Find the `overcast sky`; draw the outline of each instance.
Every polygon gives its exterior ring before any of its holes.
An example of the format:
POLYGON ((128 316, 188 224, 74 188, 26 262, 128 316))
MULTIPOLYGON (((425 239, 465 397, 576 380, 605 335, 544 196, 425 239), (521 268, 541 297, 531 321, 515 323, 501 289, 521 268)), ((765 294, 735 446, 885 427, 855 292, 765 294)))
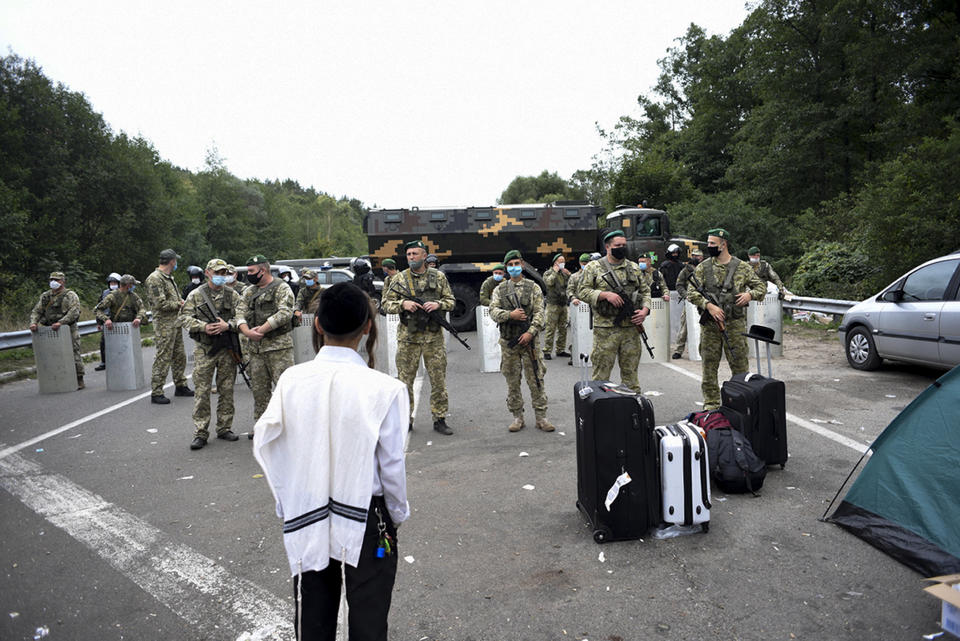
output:
POLYGON ((84 94, 113 129, 148 138, 163 158, 190 170, 202 169, 207 150, 215 144, 230 171, 241 178, 291 178, 331 194, 358 198, 371 207, 491 205, 514 177, 554 170, 566 179, 603 147, 594 125, 612 126, 621 114, 637 115, 636 97, 657 82, 657 61, 693 21, 712 34, 725 35, 746 18, 745 0, 654 0, 574 2, 565 0, 337 2, 85 1, 0 0, 0 48, 36 61, 50 78, 84 94))

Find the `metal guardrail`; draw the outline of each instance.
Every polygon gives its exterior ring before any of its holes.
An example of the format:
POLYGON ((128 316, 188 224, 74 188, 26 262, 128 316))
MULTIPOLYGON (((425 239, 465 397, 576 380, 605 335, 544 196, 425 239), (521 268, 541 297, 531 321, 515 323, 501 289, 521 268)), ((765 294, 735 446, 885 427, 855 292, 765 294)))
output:
POLYGON ((854 301, 793 296, 791 301, 784 299, 781 306, 785 309, 816 312, 842 316, 852 307, 861 301, 854 301))
MULTIPOLYGON (((32 347, 31 331, 28 329, 10 332, 0 333, 0 351, 8 349, 27 347, 32 347)), ((94 319, 86 321, 81 321, 77 323, 79 334, 82 336, 98 333, 97 323, 94 319)), ((147 312, 148 322, 152 321, 152 312, 147 312)))

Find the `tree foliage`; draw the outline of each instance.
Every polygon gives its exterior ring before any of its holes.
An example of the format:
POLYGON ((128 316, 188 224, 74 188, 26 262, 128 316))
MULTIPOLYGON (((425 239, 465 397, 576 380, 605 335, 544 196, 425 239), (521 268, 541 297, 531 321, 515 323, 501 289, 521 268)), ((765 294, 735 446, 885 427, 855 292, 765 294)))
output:
POLYGON ((554 202, 558 200, 580 200, 586 198, 586 191, 578 185, 563 179, 557 174, 545 170, 538 176, 518 176, 511 181, 498 200, 498 204, 521 204, 554 202))

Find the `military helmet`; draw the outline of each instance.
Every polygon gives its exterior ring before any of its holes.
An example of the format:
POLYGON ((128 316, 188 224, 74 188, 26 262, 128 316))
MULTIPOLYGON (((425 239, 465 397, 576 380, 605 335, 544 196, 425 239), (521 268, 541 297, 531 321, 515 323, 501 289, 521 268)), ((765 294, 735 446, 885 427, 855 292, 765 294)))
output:
POLYGON ((187 269, 188 274, 191 276, 201 276, 204 271, 201 267, 194 265, 190 265, 187 269))
POLYGON ((426 262, 429 263, 437 263, 438 259, 436 255, 434 254, 429 254, 426 258, 426 262))
POLYGON ((115 282, 119 283, 121 279, 121 275, 116 272, 112 272, 107 276, 106 281, 107 283, 111 282, 115 282))

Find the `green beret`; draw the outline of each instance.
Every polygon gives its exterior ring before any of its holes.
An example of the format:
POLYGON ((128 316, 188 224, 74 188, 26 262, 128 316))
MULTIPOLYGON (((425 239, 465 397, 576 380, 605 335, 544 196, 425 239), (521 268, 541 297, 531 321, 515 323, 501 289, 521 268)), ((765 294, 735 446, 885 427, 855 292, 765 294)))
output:
POLYGON ((556 263, 558 259, 564 258, 564 255, 561 253, 555 254, 552 260, 552 263, 556 263))
POLYGON ((760 254, 760 250, 758 246, 753 246, 748 249, 747 254, 750 255, 760 254))
POLYGON ((519 250, 511 250, 506 253, 503 263, 505 264, 513 259, 521 259, 522 261, 522 256, 519 250))
POLYGON ((492 269, 492 271, 500 270, 502 271, 506 271, 505 266, 503 263, 499 263, 501 264, 496 264, 492 269))
POLYGON ((715 236, 730 241, 730 234, 725 229, 719 228, 715 228, 708 231, 707 234, 709 236, 715 236))
POLYGON ((420 248, 426 250, 426 246, 423 242, 419 240, 409 242, 405 244, 405 249, 416 248, 420 248))
POLYGON ((247 266, 250 266, 269 263, 269 260, 265 256, 261 254, 257 254, 248 259, 246 263, 247 266))
POLYGON ((618 237, 625 237, 623 231, 619 230, 613 230, 605 235, 603 239, 604 244, 613 238, 618 237))
POLYGON ((395 260, 391 258, 387 258, 382 261, 381 264, 383 267, 387 267, 396 268, 397 264, 395 260))
POLYGON ((590 262, 591 258, 589 253, 584 253, 579 256, 579 262, 584 263, 590 262))

